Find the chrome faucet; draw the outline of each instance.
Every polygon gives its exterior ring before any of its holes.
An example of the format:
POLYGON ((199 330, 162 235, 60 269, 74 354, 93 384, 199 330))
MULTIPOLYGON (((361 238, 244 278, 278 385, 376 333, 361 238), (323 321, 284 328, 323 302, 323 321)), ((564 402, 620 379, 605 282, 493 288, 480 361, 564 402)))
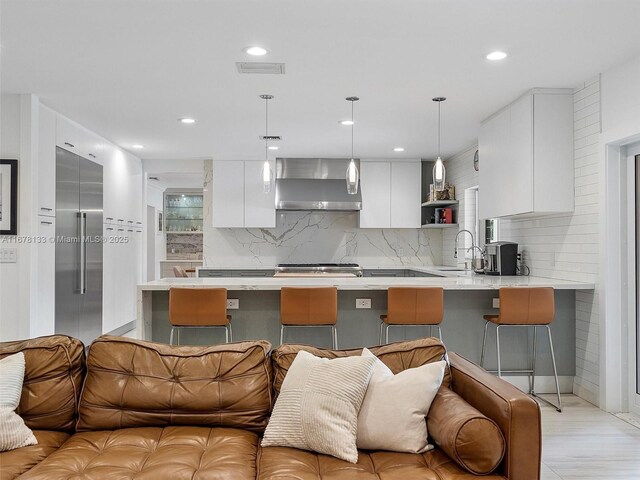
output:
POLYGON ((458 232, 455 238, 454 257, 454 258, 458 259, 458 239, 461 234, 465 232, 469 233, 471 237, 472 243, 472 249, 475 245, 473 234, 470 230, 464 229, 458 232))

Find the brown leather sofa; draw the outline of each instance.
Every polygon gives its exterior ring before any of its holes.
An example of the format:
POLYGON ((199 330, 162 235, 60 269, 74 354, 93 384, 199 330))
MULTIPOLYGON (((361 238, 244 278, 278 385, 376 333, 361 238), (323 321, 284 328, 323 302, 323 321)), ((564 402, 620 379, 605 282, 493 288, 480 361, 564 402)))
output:
MULTIPOLYGON (((541 444, 539 405, 518 390, 456 354, 449 354, 450 368, 428 416, 428 425, 438 447, 424 455, 362 450, 356 465, 328 456, 282 447, 260 448, 260 439, 286 371, 301 347, 323 357, 359 355, 361 350, 335 351, 286 344, 271 352, 267 341, 245 342, 207 347, 171 346, 108 336, 101 337, 92 344, 85 359, 84 346, 77 340, 60 335, 0 344, 0 358, 22 350, 27 364, 19 413, 35 434, 39 444, 0 454, 0 480, 15 479, 214 479, 218 480, 269 479, 460 480, 475 478, 474 467, 485 468, 473 458, 498 458, 499 465, 486 479, 532 480, 539 479, 541 444), (478 438, 476 409, 494 421, 500 441, 495 441, 495 432, 478 438), (456 445, 450 434, 464 427, 474 439, 464 438, 456 445)), ((442 359, 446 354, 443 344, 431 338, 370 348, 394 372, 442 359)))

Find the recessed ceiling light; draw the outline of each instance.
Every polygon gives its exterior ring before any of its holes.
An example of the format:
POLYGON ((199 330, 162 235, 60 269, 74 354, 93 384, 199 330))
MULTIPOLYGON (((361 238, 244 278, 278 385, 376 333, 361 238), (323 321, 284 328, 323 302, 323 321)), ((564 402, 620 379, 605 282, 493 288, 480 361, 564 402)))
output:
POLYGON ((485 57, 489 60, 501 60, 507 57, 507 53, 500 51, 495 51, 490 53, 485 57))
POLYGON ((132 148, 135 149, 143 149, 144 147, 144 145, 139 144, 136 144, 132 145, 132 148))
POLYGON ((402 147, 396 147, 392 150, 395 152, 403 152, 405 149, 402 147))
POLYGON ((180 118, 179 121, 180 122, 184 124, 193 124, 196 122, 195 119, 191 118, 180 118))
POLYGON ((279 148, 278 146, 272 145, 273 146, 269 146, 268 149, 271 150, 278 150, 279 148))
POLYGON ((341 125, 350 126, 354 124, 355 122, 351 120, 344 120, 339 122, 341 125))
POLYGON ((262 56, 267 54, 268 50, 262 47, 256 46, 249 46, 251 47, 247 47, 243 50, 248 54, 254 56, 262 56))

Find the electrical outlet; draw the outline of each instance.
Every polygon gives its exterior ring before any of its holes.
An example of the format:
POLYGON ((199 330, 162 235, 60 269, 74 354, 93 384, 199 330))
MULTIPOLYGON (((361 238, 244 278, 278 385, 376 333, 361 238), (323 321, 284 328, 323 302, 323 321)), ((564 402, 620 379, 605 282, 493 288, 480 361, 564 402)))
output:
POLYGON ((1 248, 0 251, 0 263, 17 263, 17 249, 15 248, 1 248))
POLYGON ((227 299, 227 309, 239 309, 239 299, 227 299))
POLYGON ((500 308, 500 299, 498 298, 493 298, 492 301, 492 308, 500 308))
POLYGON ((360 299, 356 299, 356 309, 371 309, 371 299, 369 298, 364 298, 360 299))

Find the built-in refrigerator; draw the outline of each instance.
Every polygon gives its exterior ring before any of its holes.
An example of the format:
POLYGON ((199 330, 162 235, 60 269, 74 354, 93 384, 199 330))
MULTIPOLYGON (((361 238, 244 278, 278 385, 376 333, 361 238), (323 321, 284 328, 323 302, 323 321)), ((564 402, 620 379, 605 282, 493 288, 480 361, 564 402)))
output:
POLYGON ((103 248, 102 244, 103 204, 103 167, 98 164, 58 147, 56 151, 56 211, 55 284, 55 333, 66 334, 78 338, 87 345, 102 333, 103 248))

